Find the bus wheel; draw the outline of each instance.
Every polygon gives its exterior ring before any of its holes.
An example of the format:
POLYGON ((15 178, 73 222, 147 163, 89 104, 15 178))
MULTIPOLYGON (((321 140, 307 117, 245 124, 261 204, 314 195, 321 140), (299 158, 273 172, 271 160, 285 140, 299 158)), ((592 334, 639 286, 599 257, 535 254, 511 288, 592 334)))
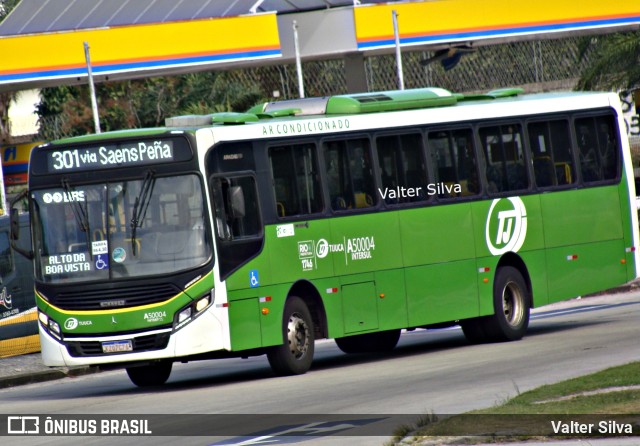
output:
POLYGON ((160 361, 149 365, 125 368, 130 379, 135 385, 139 387, 158 386, 164 384, 168 379, 171 373, 173 363, 169 361, 160 361))
POLYGON ((484 318, 474 318, 472 319, 464 320, 460 322, 461 327, 464 334, 467 339, 470 343, 477 344, 483 343, 487 341, 487 336, 483 328, 484 318))
POLYGON ((311 366, 314 354, 314 327, 310 312, 302 299, 293 295, 288 299, 284 309, 283 320, 283 344, 268 349, 267 357, 272 370, 279 375, 293 375, 306 373, 311 366))
POLYGON ((345 353, 351 354, 354 353, 376 353, 387 352, 393 350, 399 341, 401 330, 391 330, 374 333, 363 334, 340 338, 336 338, 335 341, 339 349, 345 353))
POLYGON ((484 331, 490 341, 512 341, 522 339, 528 327, 530 314, 530 297, 528 288, 522 275, 518 269, 506 265, 497 271, 494 284, 494 315, 484 318, 484 331))

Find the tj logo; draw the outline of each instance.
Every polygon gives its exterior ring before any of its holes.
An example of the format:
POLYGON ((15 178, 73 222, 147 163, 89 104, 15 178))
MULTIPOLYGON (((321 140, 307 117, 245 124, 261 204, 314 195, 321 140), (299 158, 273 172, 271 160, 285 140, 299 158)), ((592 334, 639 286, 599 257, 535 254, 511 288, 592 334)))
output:
POLYGON ((516 252, 521 248, 526 238, 527 224, 526 210, 523 201, 518 197, 512 197, 505 199, 495 199, 492 203, 487 216, 485 232, 487 246, 492 255, 499 255, 511 251, 516 252))

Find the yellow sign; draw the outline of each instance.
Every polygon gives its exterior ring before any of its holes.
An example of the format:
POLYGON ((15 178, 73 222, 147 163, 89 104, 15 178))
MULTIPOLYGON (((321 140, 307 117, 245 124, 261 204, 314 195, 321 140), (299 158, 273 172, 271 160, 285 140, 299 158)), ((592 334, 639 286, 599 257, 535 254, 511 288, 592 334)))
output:
POLYGON ((93 75, 106 75, 131 71, 139 71, 188 66, 205 66, 225 62, 282 57, 275 13, 247 16, 128 26, 17 36, 0 37, 0 52, 3 56, 0 66, 0 84, 7 84, 52 79, 83 77, 87 74, 83 42, 89 43, 93 75))
POLYGON ((600 0, 581 0, 578 7, 575 0, 544 0, 530 1, 496 0, 441 0, 435 1, 389 3, 356 7, 354 12, 357 46, 361 51, 395 46, 395 41, 392 17, 393 9, 398 15, 399 42, 404 46, 473 41, 477 40, 563 32, 635 25, 640 24, 640 1, 624 1, 604 2, 600 0))
POLYGON ((26 184, 27 180, 28 163, 31 151, 34 147, 42 143, 42 141, 38 142, 13 145, 6 145, 0 146, 3 175, 4 175, 4 181, 6 185, 22 184, 26 184))

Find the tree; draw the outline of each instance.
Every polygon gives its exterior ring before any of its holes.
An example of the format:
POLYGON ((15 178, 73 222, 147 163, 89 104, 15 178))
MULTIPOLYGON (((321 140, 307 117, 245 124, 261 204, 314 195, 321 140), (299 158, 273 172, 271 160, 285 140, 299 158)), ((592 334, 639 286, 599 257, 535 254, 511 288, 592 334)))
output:
POLYGON ((583 90, 603 89, 614 90, 629 90, 640 87, 640 30, 635 32, 614 34, 589 38, 584 40, 581 46, 581 57, 592 61, 581 77, 576 88, 583 90))
MULTIPOLYGON (((178 76, 149 78, 128 81, 100 83, 96 85, 96 91, 101 127, 103 131, 122 129, 162 126, 167 117, 185 114, 205 114, 222 111, 245 111, 261 99, 257 86, 248 87, 237 82, 225 72, 204 72, 178 76)), ((63 86, 43 89, 41 92, 42 102, 37 108, 40 125, 40 136, 46 140, 86 134, 93 132, 93 125, 88 86, 63 86)))

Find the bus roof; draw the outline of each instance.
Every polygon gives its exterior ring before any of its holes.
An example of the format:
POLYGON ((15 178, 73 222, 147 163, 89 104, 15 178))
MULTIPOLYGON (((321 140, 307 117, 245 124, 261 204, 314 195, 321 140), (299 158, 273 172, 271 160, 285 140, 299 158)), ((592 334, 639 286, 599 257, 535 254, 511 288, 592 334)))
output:
POLYGON ((480 94, 466 94, 454 93, 441 88, 431 87, 425 88, 307 98, 259 103, 245 112, 222 112, 203 115, 185 115, 166 118, 164 127, 119 130, 60 139, 50 144, 56 145, 73 143, 92 142, 116 138, 130 137, 135 138, 175 133, 192 132, 202 127, 232 126, 273 121, 279 118, 289 118, 345 116, 362 115, 393 111, 445 108, 481 103, 496 103, 500 101, 526 100, 529 98, 583 96, 585 92, 560 92, 531 95, 522 95, 522 88, 507 88, 494 90, 480 94))
MULTIPOLYGON (((206 115, 189 115, 166 118, 166 126, 170 128, 183 128, 216 125, 239 125, 271 120, 284 117, 294 117, 350 115, 444 107, 449 107, 482 101, 492 102, 517 97, 524 91, 520 88, 507 88, 494 90, 480 94, 468 94, 452 93, 444 88, 426 88, 354 94, 297 99, 259 103, 243 113, 233 112, 214 113, 206 115)), ((551 93, 556 96, 561 95, 575 95, 580 93, 569 93, 551 93)))

